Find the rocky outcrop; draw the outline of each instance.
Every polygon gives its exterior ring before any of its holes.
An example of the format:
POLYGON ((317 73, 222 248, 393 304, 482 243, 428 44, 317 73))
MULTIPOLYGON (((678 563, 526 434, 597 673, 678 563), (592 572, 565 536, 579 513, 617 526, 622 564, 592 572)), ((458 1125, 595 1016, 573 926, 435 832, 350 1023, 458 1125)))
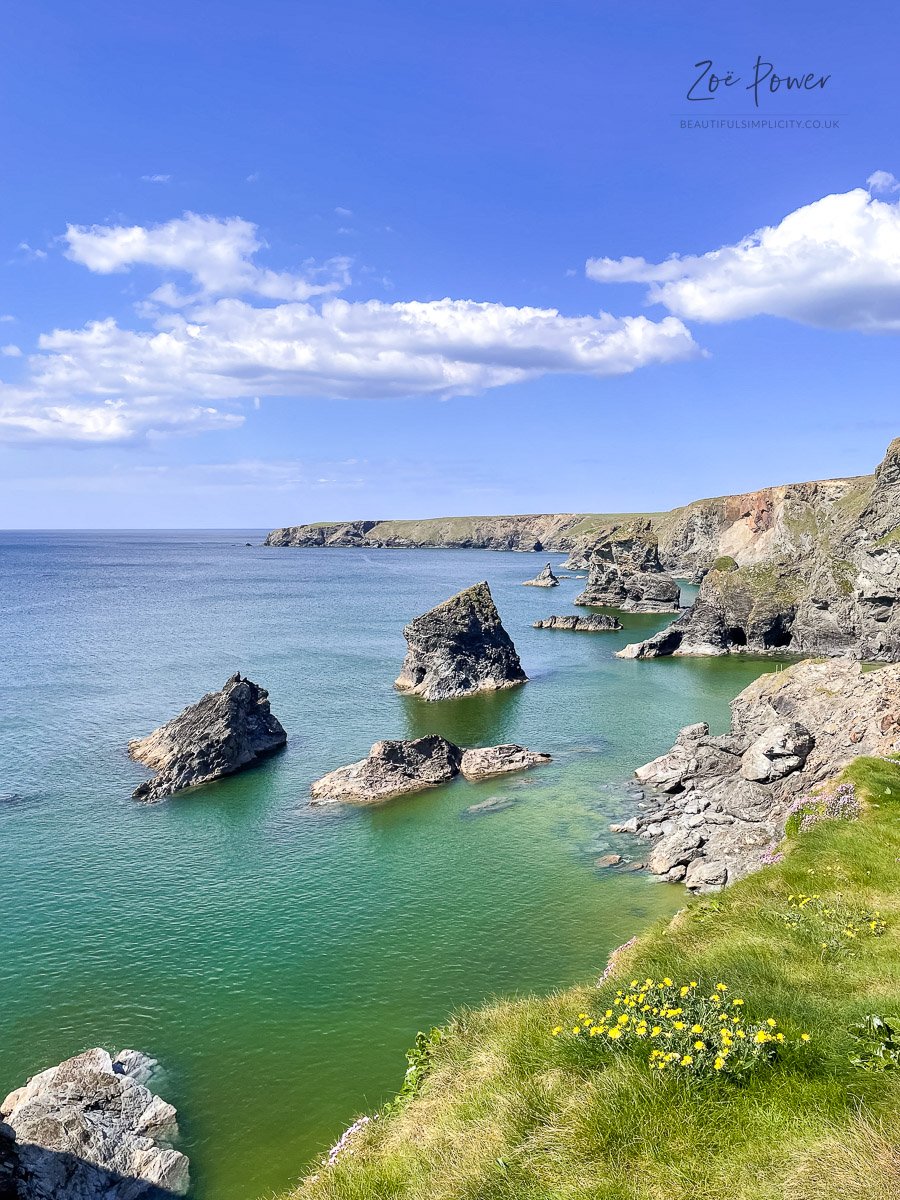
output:
POLYGON ((528 681, 515 648, 502 624, 487 583, 482 582, 463 591, 410 622, 404 630, 408 651, 395 686, 402 691, 417 695, 426 700, 438 700, 460 697, 483 691, 508 688, 528 681))
POLYGON ((592 548, 589 560, 589 574, 585 590, 575 599, 575 604, 608 606, 631 612, 671 612, 679 609, 680 590, 676 581, 662 569, 657 538, 648 520, 616 529, 592 548))
POLYGON ((554 587, 559 586, 559 580, 553 572, 551 564, 548 562, 541 572, 533 579, 524 582, 524 586, 545 587, 554 587))
POLYGON ((338 547, 403 548, 437 547, 441 548, 568 552, 609 518, 587 514, 541 514, 531 515, 439 518, 419 520, 334 522, 286 527, 272 531, 263 544, 272 547, 338 547))
POLYGON ((516 744, 505 744, 491 747, 467 749, 463 754, 460 766, 460 773, 468 780, 475 781, 504 774, 528 769, 551 761, 551 756, 545 753, 535 752, 516 744))
POLYGON ((388 740, 375 742, 367 758, 330 772, 311 785, 311 803, 318 804, 341 802, 376 803, 402 795, 427 789, 448 781, 458 774, 463 753, 459 747, 436 735, 429 735, 412 741, 388 740))
POLYGON ((735 653, 794 653, 833 656, 848 654, 861 660, 892 661, 900 660, 900 438, 893 443, 873 479, 844 481, 819 485, 799 485, 781 507, 762 506, 758 518, 769 535, 769 556, 760 562, 743 563, 733 558, 721 560, 705 577, 693 607, 675 623, 648 640, 623 649, 621 656, 643 658, 672 654, 701 655, 735 653))
POLYGON ((551 761, 550 755, 531 751, 520 745, 510 744, 464 750, 437 735, 429 735, 412 741, 395 740, 375 742, 367 758, 331 772, 311 785, 311 804, 318 805, 336 803, 377 803, 405 794, 421 791, 445 783, 460 774, 472 781, 526 769, 551 761))
POLYGON ((713 737, 704 723, 683 728, 670 751, 635 772, 646 793, 641 814, 631 819, 639 836, 653 843, 648 859, 649 870, 671 881, 683 881, 694 891, 712 891, 754 870, 782 836, 791 802, 834 777, 856 756, 890 754, 900 751, 900 664, 864 673, 859 664, 845 659, 826 662, 802 662, 784 671, 763 675, 733 700, 731 732, 713 737))
POLYGON ((156 772, 154 778, 139 785, 133 793, 135 798, 153 803, 183 789, 212 781, 250 766, 283 746, 287 739, 285 730, 271 712, 267 691, 237 674, 228 679, 221 691, 210 693, 146 737, 129 742, 129 754, 135 759, 156 772))
POLYGON ((594 614, 586 616, 566 615, 555 615, 532 622, 534 628, 543 628, 590 632, 600 632, 622 630, 622 625, 618 620, 606 614, 594 614))
POLYGON ((189 1182, 189 1160, 170 1145, 177 1135, 176 1110, 147 1089, 156 1062, 135 1051, 124 1051, 114 1058, 105 1050, 96 1047, 37 1075, 7 1097, 0 1106, 0 1158, 5 1166, 4 1195, 22 1200, 157 1200, 186 1193, 189 1182))

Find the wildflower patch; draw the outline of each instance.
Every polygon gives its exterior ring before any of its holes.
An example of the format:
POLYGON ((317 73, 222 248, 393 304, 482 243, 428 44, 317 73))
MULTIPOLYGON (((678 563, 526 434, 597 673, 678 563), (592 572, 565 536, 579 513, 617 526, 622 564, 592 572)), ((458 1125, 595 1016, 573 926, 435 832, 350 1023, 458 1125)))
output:
POLYGON ((784 908, 777 910, 777 917, 781 923, 814 945, 823 959, 842 958, 854 953, 856 945, 860 939, 882 936, 886 930, 886 923, 879 911, 874 911, 844 900, 840 894, 824 900, 817 894, 794 893, 789 895, 784 908))
POLYGON ((832 791, 810 794, 799 798, 789 807, 786 825, 787 833, 792 834, 807 832, 817 824, 827 820, 855 820, 860 816, 862 809, 856 793, 855 785, 851 782, 844 782, 832 791))
MULTIPOLYGON (((611 1006, 599 1014, 579 1013, 577 1019, 554 1027, 551 1032, 566 1050, 581 1060, 601 1062, 608 1053, 630 1053, 645 1059, 652 1073, 680 1073, 688 1076, 739 1079, 763 1063, 772 1061, 789 1040, 772 1015, 758 1024, 745 1021, 745 998, 731 995, 727 983, 718 982, 708 990, 696 979, 681 984, 666 976, 662 980, 632 979, 629 990, 618 990, 611 1006)), ((790 1044, 802 1047, 812 1040, 806 1032, 790 1040, 790 1044)))

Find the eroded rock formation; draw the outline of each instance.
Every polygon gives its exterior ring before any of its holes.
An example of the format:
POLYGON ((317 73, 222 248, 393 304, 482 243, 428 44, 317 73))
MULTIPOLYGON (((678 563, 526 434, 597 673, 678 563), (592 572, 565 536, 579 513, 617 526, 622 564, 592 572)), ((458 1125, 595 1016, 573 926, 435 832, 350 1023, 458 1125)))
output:
POLYGON ((287 739, 285 730, 271 712, 267 691, 237 673, 230 678, 219 692, 212 692, 146 737, 129 742, 129 754, 135 759, 156 772, 154 778, 139 785, 133 793, 135 798, 153 803, 183 789, 212 781, 250 766, 283 746, 287 739))
POLYGON ((114 1058, 105 1050, 96 1047, 38 1074, 8 1096, 0 1106, 0 1159, 5 1167, 4 1194, 19 1200, 156 1200, 185 1194, 189 1183, 189 1160, 170 1144, 177 1135, 176 1110, 146 1087, 156 1063, 136 1051, 124 1051, 114 1058))
POLYGON ((547 563, 540 573, 533 579, 525 581, 524 586, 545 587, 554 587, 559 586, 559 580, 553 572, 551 564, 547 563))
POLYGON ((532 622, 534 627, 575 631, 598 632, 621 630, 622 626, 618 620, 606 614, 592 614, 587 616, 567 615, 555 615, 532 622))
POLYGON ((483 691, 507 688, 528 681, 515 648, 502 624, 487 583, 482 582, 463 591, 410 622, 404 630, 408 651, 395 686, 400 690, 417 695, 426 700, 438 700, 460 697, 483 691))
POLYGON ((660 562, 658 540, 648 520, 616 529, 593 547, 588 561, 589 573, 585 590, 575 599, 575 604, 609 606, 625 611, 648 613, 678 611, 681 591, 676 581, 664 571, 660 562))
POLYGON ((732 701, 732 726, 729 734, 712 736, 704 723, 683 728, 670 751, 635 772, 645 790, 644 810, 633 821, 632 831, 653 843, 647 862, 652 872, 697 891, 713 890, 752 871, 781 838, 790 803, 836 775, 855 757, 900 752, 900 664, 864 673, 859 663, 843 659, 826 662, 803 662, 783 671, 763 675, 732 701))
POLYGON ((440 736, 432 734, 412 741, 388 740, 374 743, 367 758, 326 774, 311 785, 311 803, 315 805, 334 803, 377 803, 405 794, 421 791, 449 781, 459 774, 472 781, 523 770, 551 761, 550 755, 532 751, 520 745, 510 744, 464 750, 440 736))

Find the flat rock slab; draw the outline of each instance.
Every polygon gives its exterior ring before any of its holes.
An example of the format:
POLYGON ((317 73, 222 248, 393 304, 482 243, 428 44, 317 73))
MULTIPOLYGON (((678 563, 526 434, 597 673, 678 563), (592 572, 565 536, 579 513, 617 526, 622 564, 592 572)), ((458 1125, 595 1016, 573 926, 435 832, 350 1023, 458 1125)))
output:
POLYGON ((550 756, 513 744, 465 750, 437 735, 428 735, 412 741, 392 740, 374 743, 367 758, 330 772, 311 785, 311 803, 315 805, 334 803, 377 803, 405 794, 417 792, 448 782, 460 774, 472 781, 522 770, 551 761, 550 756))
POLYGON ((143 739, 130 741, 128 749, 131 757, 156 771, 155 777, 139 785, 133 793, 134 798, 153 803, 186 788, 210 782, 248 767, 281 748, 288 741, 285 730, 271 712, 267 691, 255 683, 237 674, 227 680, 221 691, 208 693, 199 701, 143 739))
POLYGON ((124 1051, 114 1058, 104 1049, 96 1047, 39 1074, 8 1095, 0 1107, 0 1157, 11 1185, 11 1195, 20 1200, 152 1200, 186 1194, 189 1183, 189 1159, 171 1146, 171 1139, 177 1136, 176 1110, 144 1086, 157 1063, 137 1051, 124 1051))

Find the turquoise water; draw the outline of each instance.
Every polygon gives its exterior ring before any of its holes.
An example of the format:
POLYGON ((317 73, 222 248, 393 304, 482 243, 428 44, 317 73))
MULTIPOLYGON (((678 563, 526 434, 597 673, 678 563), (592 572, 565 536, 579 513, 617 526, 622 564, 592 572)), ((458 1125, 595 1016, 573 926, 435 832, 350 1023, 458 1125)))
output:
POLYGON ((89 1045, 134 1046, 159 1057, 164 1070, 156 1089, 177 1105, 197 1200, 252 1200, 289 1185, 359 1112, 376 1106, 400 1086, 404 1052, 419 1028, 443 1020, 453 1008, 493 996, 549 989, 597 974, 610 949, 683 902, 682 890, 592 865, 607 848, 636 853, 633 841, 608 834, 608 822, 630 811, 625 789, 630 770, 667 747, 679 726, 702 718, 724 730, 728 700, 769 664, 748 660, 628 662, 614 659, 615 649, 662 626, 666 618, 625 617, 623 633, 588 635, 530 628, 535 617, 569 611, 582 581, 571 578, 552 591, 520 587, 546 560, 537 556, 480 552, 249 549, 259 532, 0 534, 0 669, 4 683, 0 740, 0 1092, 89 1045), (252 771, 150 808, 129 799, 145 771, 128 759, 125 746, 237 671, 265 685, 291 740, 285 752, 252 771), (402 626, 410 617, 485 577, 532 682, 510 693, 435 705, 399 696, 391 687, 404 653, 402 626), (305 804, 310 782, 326 770, 362 756, 376 738, 414 736, 433 730, 465 744, 515 740, 555 755, 549 768, 476 786, 462 782, 374 809, 313 810, 305 804), (466 807, 495 794, 516 800, 503 812, 468 818, 466 807))

